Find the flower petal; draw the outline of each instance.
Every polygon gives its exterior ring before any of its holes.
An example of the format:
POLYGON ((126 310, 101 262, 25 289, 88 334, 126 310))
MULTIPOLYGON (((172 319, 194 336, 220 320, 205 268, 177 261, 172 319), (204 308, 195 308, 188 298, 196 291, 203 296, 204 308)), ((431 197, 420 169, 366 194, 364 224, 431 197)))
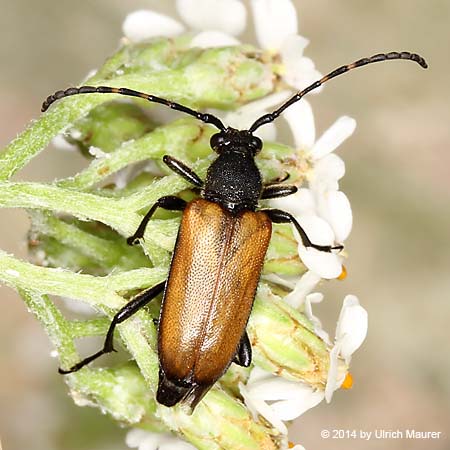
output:
POLYGON ((265 49, 275 52, 281 48, 283 42, 288 36, 297 34, 298 26, 296 10, 291 0, 251 0, 251 6, 253 14, 257 39, 258 43, 265 49))
POLYGON ((315 202, 313 194, 311 190, 304 188, 300 188, 296 193, 291 195, 270 200, 270 207, 281 209, 288 212, 297 217, 312 215, 315 213, 315 202))
POLYGON ((308 175, 308 180, 310 188, 316 194, 320 192, 321 193, 325 190, 338 190, 338 181, 345 175, 345 165, 342 159, 337 154, 329 154, 320 159, 315 162, 313 170, 308 175))
POLYGON ((275 124, 273 123, 269 123, 255 131, 253 134, 261 139, 263 142, 268 141, 276 141, 277 137, 277 128, 275 124))
MULTIPOLYGON (((314 82, 322 78, 322 74, 316 70, 314 62, 309 58, 303 57, 303 53, 309 42, 309 40, 299 35, 291 35, 284 40, 281 47, 280 52, 285 71, 283 78, 285 82, 299 90, 302 90, 314 82)), ((320 92, 321 88, 320 87, 312 91, 314 94, 320 92)))
POLYGON ((315 334, 321 338, 325 342, 329 345, 331 345, 331 341, 330 341, 328 333, 323 329, 322 324, 319 318, 314 315, 312 311, 312 304, 320 303, 324 298, 323 294, 319 293, 313 293, 306 296, 304 304, 304 313, 308 319, 313 323, 314 329, 315 334))
POLYGON ((285 424, 280 420, 267 403, 262 400, 253 397, 251 394, 243 384, 244 383, 239 383, 239 389, 242 396, 247 407, 252 414, 256 421, 258 417, 258 414, 264 417, 268 421, 284 435, 288 434, 287 433, 287 428, 285 424))
POLYGON ((304 50, 308 46, 310 41, 306 38, 300 35, 296 34, 290 34, 284 39, 280 48, 280 54, 284 63, 288 60, 297 60, 302 58, 304 50))
POLYGON ((267 273, 269 274, 262 274, 261 279, 264 280, 286 287, 292 290, 296 287, 296 278, 298 277, 292 276, 286 276, 282 277, 272 273, 267 273))
POLYGON ((129 431, 126 436, 125 441, 126 445, 131 448, 133 448, 138 447, 141 442, 147 437, 148 433, 147 431, 141 429, 135 428, 129 431))
POLYGON ((318 404, 323 400, 325 395, 323 391, 315 391, 309 386, 298 382, 294 382, 295 384, 292 389, 290 399, 276 402, 270 405, 275 414, 283 421, 293 420, 318 404))
POLYGON ((297 309, 301 306, 306 298, 308 298, 308 294, 316 287, 320 280, 320 276, 313 272, 307 271, 300 279, 297 283, 294 288, 289 294, 284 297, 284 299, 288 304, 297 309))
POLYGON ((368 316, 367 311, 360 305, 356 296, 348 295, 345 298, 336 329, 336 342, 340 344, 340 353, 348 364, 350 361, 352 353, 357 350, 365 339, 368 328, 368 316))
POLYGON ((190 42, 190 47, 208 48, 217 47, 228 47, 235 46, 240 44, 239 40, 228 34, 218 31, 206 31, 198 33, 190 42))
MULTIPOLYGON (((334 243, 334 233, 330 225, 323 219, 315 215, 305 214, 304 215, 296 217, 299 223, 312 243, 320 245, 330 245, 334 243)), ((300 236, 294 227, 296 238, 300 244, 302 242, 300 236)))
POLYGON ((269 401, 282 400, 291 398, 293 390, 297 385, 298 381, 291 381, 272 375, 270 378, 251 383, 246 386, 248 390, 254 398, 269 401))
POLYGON ((356 122, 354 119, 347 116, 341 117, 329 128, 323 134, 316 142, 311 152, 311 156, 316 159, 319 159, 332 152, 348 138, 352 135, 356 127, 356 122))
POLYGON ((309 150, 313 147, 315 139, 315 125, 314 118, 311 106, 306 100, 302 99, 285 110, 283 114, 284 119, 287 121, 293 135, 295 148, 299 150, 309 150))
POLYGON ((286 100, 287 97, 288 99, 291 92, 287 90, 283 90, 266 96, 260 99, 250 102, 240 108, 244 110, 253 111, 257 112, 262 115, 265 110, 273 108, 286 100))
POLYGON ((339 361, 338 361, 340 349, 340 344, 337 342, 330 352, 330 358, 329 369, 327 378, 327 382, 325 390, 325 399, 327 403, 330 403, 334 392, 339 388, 342 383, 343 379, 340 383, 338 380, 338 373, 339 361))
POLYGON ((352 226, 352 212, 350 203, 346 195, 340 191, 331 191, 327 193, 326 201, 327 205, 327 212, 326 219, 333 229, 336 241, 343 242, 349 236, 352 226))
POLYGON ((306 248, 300 245, 298 249, 300 258, 305 266, 311 271, 325 279, 333 279, 338 277, 342 271, 342 267, 341 258, 337 255, 333 253, 329 253, 310 248, 306 248))
MULTIPOLYGON (((330 279, 338 277, 342 271, 341 257, 336 254, 317 250, 310 247, 305 248, 296 229, 294 227, 294 233, 299 243, 298 250, 300 258, 307 268, 318 275, 323 278, 330 279)), ((334 242, 334 232, 328 223, 324 220, 316 216, 304 216, 298 218, 300 224, 309 238, 314 244, 323 245, 332 245, 334 242)))
POLYGON ((271 373, 257 366, 254 366, 250 373, 250 375, 247 381, 247 385, 264 380, 268 380, 274 377, 275 376, 271 373))
POLYGON ((178 12, 183 19, 192 29, 199 30, 214 30, 221 31, 234 36, 243 32, 246 25, 246 10, 242 2, 238 0, 177 0, 176 5, 178 12))
POLYGON ((184 32, 184 26, 170 17, 155 12, 150 10, 139 10, 129 14, 123 23, 122 28, 124 35, 133 42, 137 42, 159 36, 172 37, 184 32))

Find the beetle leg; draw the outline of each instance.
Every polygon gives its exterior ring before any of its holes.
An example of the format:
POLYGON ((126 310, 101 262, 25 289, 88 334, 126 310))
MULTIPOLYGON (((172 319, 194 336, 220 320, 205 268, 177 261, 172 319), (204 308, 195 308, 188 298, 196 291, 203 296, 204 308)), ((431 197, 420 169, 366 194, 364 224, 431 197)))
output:
POLYGON ((264 183, 264 187, 266 187, 272 185, 279 184, 285 181, 290 178, 290 174, 288 172, 284 172, 286 173, 281 177, 278 177, 270 180, 270 181, 264 183))
POLYGON ((243 367, 249 367, 251 363, 252 357, 252 353, 251 344, 246 331, 245 331, 241 339, 235 356, 233 362, 243 367))
POLYGON ((164 281, 139 294, 116 313, 111 323, 107 333, 103 348, 94 354, 84 359, 67 370, 59 368, 58 370, 60 374, 66 374, 78 371, 78 370, 104 354, 116 351, 113 346, 113 337, 116 326, 124 321, 140 310, 140 309, 146 305, 160 293, 164 290, 166 281, 164 281))
POLYGON ((273 185, 267 185, 264 187, 260 198, 263 199, 269 199, 273 198, 284 197, 295 193, 299 190, 295 185, 281 185, 275 184, 273 185))
POLYGON ((169 168, 189 182, 193 184, 197 187, 202 188, 204 183, 198 175, 190 168, 180 161, 173 157, 169 155, 163 155, 163 161, 169 168))
POLYGON ((138 240, 143 237, 146 227, 150 219, 158 207, 169 210, 177 210, 182 211, 186 206, 187 202, 179 197, 173 196, 164 196, 157 200, 157 201, 150 209, 144 217, 135 233, 127 239, 127 243, 130 245, 136 244, 138 240))
POLYGON ((267 214, 271 220, 275 223, 292 223, 295 227, 299 233, 303 243, 304 247, 311 247, 321 251, 327 252, 331 252, 333 250, 337 250, 339 251, 343 249, 342 245, 333 246, 327 245, 321 245, 313 244, 308 237, 306 233, 296 219, 288 212, 276 209, 266 209, 261 211, 267 214))

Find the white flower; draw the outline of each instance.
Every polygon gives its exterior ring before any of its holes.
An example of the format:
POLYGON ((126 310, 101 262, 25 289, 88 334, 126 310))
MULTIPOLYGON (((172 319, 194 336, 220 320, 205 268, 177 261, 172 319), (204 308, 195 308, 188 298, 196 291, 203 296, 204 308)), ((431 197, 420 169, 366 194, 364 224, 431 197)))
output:
POLYGON ((287 428, 283 421, 290 421, 301 415, 309 409, 315 406, 323 400, 324 396, 324 391, 316 391, 311 387, 304 383, 288 380, 271 374, 258 367, 254 367, 246 384, 240 383, 239 388, 246 405, 256 419, 259 413, 262 416, 283 434, 287 436, 287 428))
POLYGON ((212 30, 221 31, 229 35, 236 36, 240 34, 244 31, 246 24, 246 9, 242 2, 238 0, 177 0, 176 4, 178 12, 185 22, 193 29, 198 31, 205 30, 212 30))
POLYGON ((367 335, 368 325, 368 316, 367 311, 360 305, 356 296, 349 295, 345 297, 336 328, 335 344, 330 353, 330 365, 325 392, 326 402, 330 402, 334 391, 340 388, 345 378, 352 354, 359 348, 367 335), (345 361, 345 366, 341 363, 341 359, 345 361))
MULTIPOLYGON (((306 174, 310 189, 302 188, 294 195, 270 201, 272 206, 289 212, 294 215, 312 242, 319 245, 333 245, 343 242, 350 233, 352 224, 352 214, 350 204, 344 193, 338 190, 338 180, 345 174, 345 166, 341 158, 332 153, 340 144, 352 134, 356 126, 354 119, 345 116, 338 119, 320 138, 316 140, 314 119, 310 105, 306 100, 302 100, 285 110, 284 117, 290 126, 294 138, 295 146, 309 161, 311 168, 306 174)), ((295 229, 296 236, 299 243, 299 255, 307 268, 321 277, 329 279, 338 277, 342 271, 341 255, 333 252, 329 253, 317 250, 311 247, 305 248, 298 234, 295 229)))
MULTIPOLYGON (((313 61, 302 54, 309 43, 307 39, 297 34, 298 26, 295 8, 291 0, 252 0, 251 4, 258 43, 272 55, 278 55, 281 60, 280 74, 286 83, 298 90, 302 89, 320 78, 321 74, 316 70, 313 61)), ((246 25, 247 10, 241 0, 177 0, 176 5, 178 13, 189 29, 197 33, 190 42, 190 46, 205 48, 239 45, 239 41, 235 37, 242 33, 246 25)), ((137 42, 160 36, 165 37, 175 37, 186 31, 186 26, 172 18, 150 10, 139 10, 128 15, 123 24, 123 33, 130 41, 137 42)))
MULTIPOLYGON (((292 213, 297 220, 312 243, 319 245, 335 245, 335 235, 331 226, 327 221, 319 216, 313 198, 311 191, 308 189, 300 189, 297 193, 284 198, 275 199, 270 202, 271 206, 292 213)), ((338 277, 342 271, 341 256, 334 252, 328 252, 320 251, 310 247, 305 247, 297 230, 294 227, 294 234, 298 242, 298 250, 301 260, 309 270, 321 278, 330 279, 338 277)))
MULTIPOLYGON (((340 315, 337 323, 335 343, 330 352, 330 364, 325 391, 317 390, 306 384, 299 381, 290 381, 267 372, 256 366, 252 370, 246 385, 240 383, 239 388, 246 405, 256 419, 258 414, 262 416, 283 434, 287 435, 287 428, 283 421, 289 421, 296 418, 325 399, 330 402, 333 392, 341 387, 347 372, 352 353, 358 349, 366 337, 368 322, 367 312, 359 303, 355 296, 347 295, 344 300, 340 315)), ((323 338, 326 343, 330 344, 328 335, 322 328, 320 321, 312 313, 311 304, 321 302, 324 295, 317 293, 306 296, 305 307, 305 313, 312 322, 317 335, 323 338)))
POLYGON ((172 18, 150 10, 138 10, 129 14, 126 18, 122 26, 123 34, 131 41, 136 42, 160 36, 168 37, 172 37, 182 33, 186 29, 183 25, 172 18))
POLYGON ((303 52, 309 43, 307 39, 297 34, 298 32, 298 25, 296 11, 294 6, 291 0, 252 0, 251 5, 253 12, 256 34, 258 42, 263 48, 274 54, 278 54, 281 58, 283 69, 281 74, 285 82, 299 91, 317 80, 323 76, 316 70, 312 60, 303 56, 303 52))
POLYGON ((133 429, 128 432, 125 440, 128 447, 132 448, 136 448, 139 450, 195 450, 197 448, 171 434, 167 433, 161 433, 151 432, 140 429, 133 429))
MULTIPOLYGON (((192 47, 230 46, 239 44, 238 40, 233 37, 239 34, 244 30, 246 23, 246 9, 240 0, 177 0, 176 5, 179 14, 191 30, 200 31, 191 42, 192 47)), ((187 28, 181 23, 172 18, 150 10, 139 10, 128 15, 123 24, 123 33, 130 41, 137 42, 160 36, 165 37, 174 37, 184 32, 187 28)))
POLYGON ((337 325, 335 340, 340 345, 340 353, 347 365, 350 364, 351 356, 360 346, 365 339, 368 328, 368 316, 366 311, 359 303, 359 301, 355 295, 349 295, 345 297, 337 325))

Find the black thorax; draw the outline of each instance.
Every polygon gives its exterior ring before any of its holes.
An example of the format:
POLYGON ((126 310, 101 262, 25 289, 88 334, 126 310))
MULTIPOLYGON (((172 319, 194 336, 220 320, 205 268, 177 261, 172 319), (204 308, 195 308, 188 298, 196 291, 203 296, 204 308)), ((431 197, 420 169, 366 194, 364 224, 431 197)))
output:
POLYGON ((219 204, 232 213, 237 213, 243 210, 255 211, 262 189, 262 182, 260 173, 255 163, 253 153, 244 147, 231 147, 220 153, 218 157, 211 165, 208 170, 206 178, 205 185, 202 195, 205 199, 219 204))

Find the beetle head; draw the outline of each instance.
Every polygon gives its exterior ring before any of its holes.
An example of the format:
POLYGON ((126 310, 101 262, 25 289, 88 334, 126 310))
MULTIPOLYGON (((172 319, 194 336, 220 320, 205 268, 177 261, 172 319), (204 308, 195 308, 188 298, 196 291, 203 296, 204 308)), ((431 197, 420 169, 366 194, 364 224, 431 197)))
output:
POLYGON ((216 153, 220 154, 224 152, 249 152, 254 156, 261 151, 263 144, 260 138, 253 135, 249 130, 238 130, 231 128, 227 128, 211 136, 210 143, 211 147, 216 153))

